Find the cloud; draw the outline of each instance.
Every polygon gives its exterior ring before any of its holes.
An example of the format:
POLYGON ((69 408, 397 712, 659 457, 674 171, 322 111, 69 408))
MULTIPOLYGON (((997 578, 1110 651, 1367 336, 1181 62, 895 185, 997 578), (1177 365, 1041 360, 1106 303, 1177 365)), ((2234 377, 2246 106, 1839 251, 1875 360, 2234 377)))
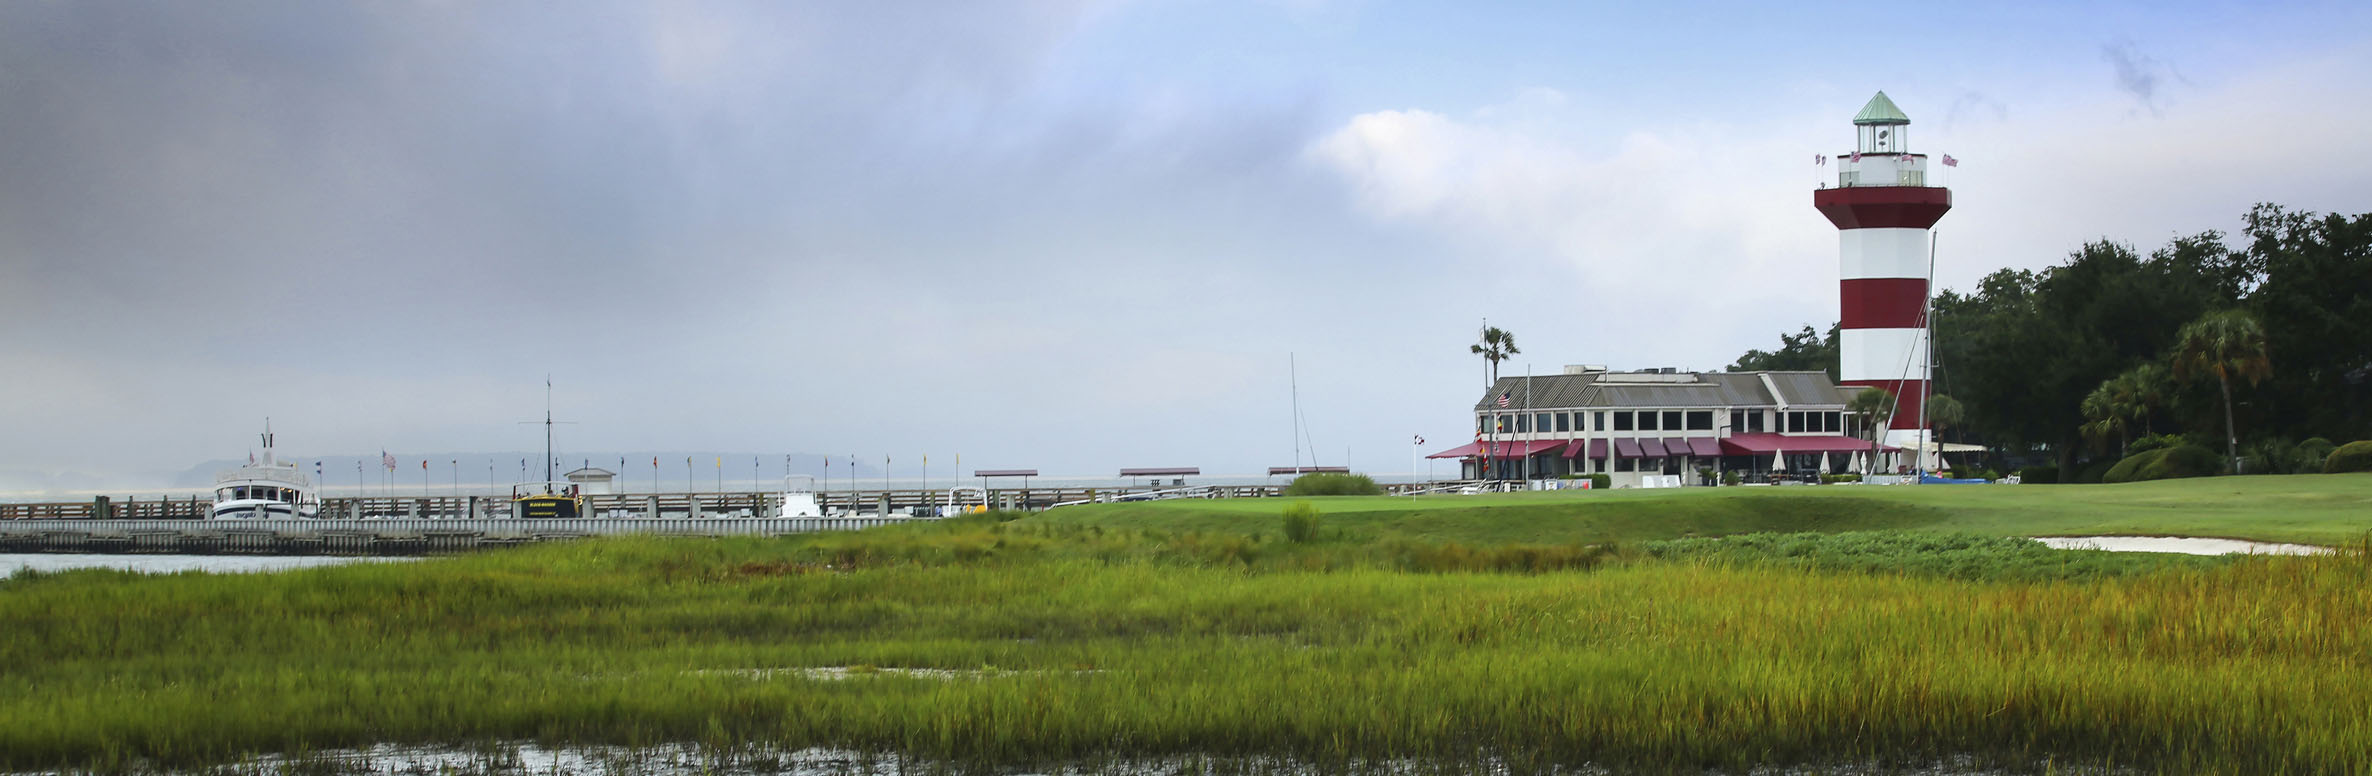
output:
POLYGON ((2153 116, 2162 116, 2161 91, 2164 79, 2183 80, 2170 67, 2141 52, 2130 41, 2105 44, 2102 48, 2103 58, 2112 65, 2116 87, 2135 100, 2138 110, 2146 111, 2153 116))
POLYGON ((1356 115, 1309 147, 1307 161, 1337 175, 1365 213, 1383 222, 1416 224, 1453 235, 1467 252, 1451 260, 1484 277, 1496 307, 1553 311, 1574 324, 1542 337, 1543 353, 1588 353, 1590 362, 1716 367, 1735 355, 1723 332, 1762 329, 1824 315, 1819 299, 1833 299, 1833 233, 1811 208, 1809 191, 1818 179, 1807 157, 1823 145, 1814 122, 1787 129, 1699 124, 1612 132, 1592 124, 1582 101, 1538 92, 1517 98, 1522 107, 1492 106, 1464 119, 1424 110, 1387 110, 1356 115))

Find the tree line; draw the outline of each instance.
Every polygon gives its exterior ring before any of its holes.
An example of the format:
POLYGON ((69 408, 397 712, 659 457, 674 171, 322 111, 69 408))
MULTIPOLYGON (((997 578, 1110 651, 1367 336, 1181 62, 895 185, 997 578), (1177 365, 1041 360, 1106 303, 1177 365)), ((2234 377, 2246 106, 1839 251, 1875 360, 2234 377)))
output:
MULTIPOLYGON (((1934 296, 1935 391, 1957 398, 1958 435, 1993 448, 1996 465, 2050 460, 2067 473, 2106 468, 2140 439, 2168 434, 2221 452, 2247 472, 2296 469, 2300 443, 2312 439, 2349 441, 2372 435, 2372 213, 2349 216, 2292 211, 2262 203, 2247 213, 2239 241, 2215 230, 2177 238, 2143 256, 2128 244, 2104 240, 2084 245, 2054 267, 1995 270, 1968 292, 1944 290, 1934 296)), ((1837 370, 1837 328, 1820 336, 1808 325, 1772 351, 1750 350, 1729 367, 1733 371, 1770 369, 1837 370)))

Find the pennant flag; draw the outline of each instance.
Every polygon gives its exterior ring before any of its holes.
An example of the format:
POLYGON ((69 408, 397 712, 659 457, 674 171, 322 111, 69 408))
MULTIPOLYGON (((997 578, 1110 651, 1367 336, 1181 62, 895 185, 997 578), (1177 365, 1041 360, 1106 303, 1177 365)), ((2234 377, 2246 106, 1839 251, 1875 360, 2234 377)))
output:
POLYGON ((1414 438, 1413 444, 1417 446, 1421 446, 1425 444, 1424 438, 1420 435, 1415 435, 1414 438))
POLYGON ((1959 166, 1959 160, 1948 154, 1942 155, 1942 165, 1949 167, 1955 167, 1959 166))

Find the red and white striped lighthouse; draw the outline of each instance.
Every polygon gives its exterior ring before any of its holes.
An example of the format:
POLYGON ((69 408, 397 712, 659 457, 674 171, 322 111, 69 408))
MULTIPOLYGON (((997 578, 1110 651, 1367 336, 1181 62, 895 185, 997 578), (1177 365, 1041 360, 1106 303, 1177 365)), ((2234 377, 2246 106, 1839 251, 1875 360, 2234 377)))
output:
POLYGON ((1884 439, 1886 443, 1909 450, 1922 448, 1920 429, 1929 377, 1929 332, 1926 310, 1931 272, 1931 228, 1952 207, 1949 189, 1927 185, 1925 156, 1907 150, 1907 118, 1883 92, 1878 92, 1854 118, 1857 136, 1855 151, 1839 158, 1836 185, 1814 191, 1814 206, 1840 230, 1840 383, 1882 388, 1897 396, 1897 408, 1884 439))

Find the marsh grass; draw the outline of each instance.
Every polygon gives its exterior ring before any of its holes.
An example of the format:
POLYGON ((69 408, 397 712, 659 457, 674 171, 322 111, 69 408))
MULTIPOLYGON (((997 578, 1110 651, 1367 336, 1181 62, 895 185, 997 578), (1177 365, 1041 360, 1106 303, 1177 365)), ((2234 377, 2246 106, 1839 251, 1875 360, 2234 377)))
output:
POLYGON ((1475 544, 1334 536, 1308 543, 1229 532, 1177 532, 987 516, 863 532, 776 539, 582 541, 393 566, 368 564, 267 574, 142 576, 93 571, 16 576, 0 584, 0 768, 155 769, 382 744, 692 745, 719 750, 827 747, 991 768, 1132 758, 1286 758, 1325 773, 1376 760, 1471 763, 1525 773, 1584 763, 1679 772, 1780 763, 1914 762, 1954 754, 2023 767, 2046 761, 2132 764, 2174 772, 2359 773, 2370 767, 2372 556, 2185 558, 2027 549, 1985 537, 1751 536, 1722 540, 1475 544))

